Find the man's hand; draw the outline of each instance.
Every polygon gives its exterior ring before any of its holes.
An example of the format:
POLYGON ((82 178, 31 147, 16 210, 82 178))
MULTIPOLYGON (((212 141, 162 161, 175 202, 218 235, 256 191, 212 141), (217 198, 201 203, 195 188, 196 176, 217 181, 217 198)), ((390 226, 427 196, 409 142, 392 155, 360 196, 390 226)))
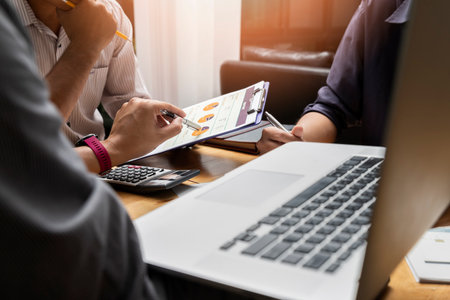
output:
POLYGON ((317 112, 310 112, 301 117, 296 126, 292 130, 290 134, 274 127, 264 128, 261 139, 257 142, 257 147, 260 153, 262 154, 272 150, 288 142, 295 141, 322 142, 331 143, 335 141, 337 133, 337 130, 333 122, 324 115, 317 112))
POLYGON ((290 133, 284 131, 275 127, 264 128, 261 139, 257 143, 257 147, 260 153, 263 154, 272 150, 286 143, 293 141, 302 141, 303 132, 303 128, 297 124, 290 133))
POLYGON ((46 0, 56 5, 58 18, 71 41, 71 44, 78 47, 83 51, 89 51, 97 57, 101 50, 105 48, 113 38, 117 28, 117 24, 112 14, 101 1, 89 0, 71 0, 75 7, 73 8, 66 4, 61 0, 46 0))
POLYGON ((180 133, 182 126, 182 122, 181 118, 171 119, 165 119, 160 109, 166 109, 182 117, 186 115, 184 111, 168 103, 152 100, 134 98, 123 105, 121 109, 117 112, 110 135, 103 143, 105 147, 110 155, 113 165, 121 164, 133 158, 139 157, 152 151, 160 144, 166 140, 180 133))

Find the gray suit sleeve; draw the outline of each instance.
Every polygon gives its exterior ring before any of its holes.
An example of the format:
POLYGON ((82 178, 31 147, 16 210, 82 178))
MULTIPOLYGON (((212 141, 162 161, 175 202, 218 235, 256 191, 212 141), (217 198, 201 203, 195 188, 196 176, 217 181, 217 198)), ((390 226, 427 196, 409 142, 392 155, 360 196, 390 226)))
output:
POLYGON ((49 95, 35 64, 30 43, 17 18, 5 1, 0 0, 0 111, 0 234, 1 295, 7 299, 139 299, 155 297, 153 286, 146 275, 146 266, 143 262, 137 237, 132 223, 113 190, 87 172, 84 165, 60 131, 62 120, 54 106, 48 101, 49 95))

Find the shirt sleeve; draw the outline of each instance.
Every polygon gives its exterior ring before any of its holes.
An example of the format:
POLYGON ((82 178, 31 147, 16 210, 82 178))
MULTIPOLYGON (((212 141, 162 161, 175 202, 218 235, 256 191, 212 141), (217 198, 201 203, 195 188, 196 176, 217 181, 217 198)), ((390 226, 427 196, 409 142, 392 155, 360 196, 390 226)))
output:
POLYGON ((87 172, 84 165, 60 130, 62 119, 53 104, 48 100, 49 96, 35 63, 31 45, 9 5, 0 1, 0 33, 2 40, 0 47, 0 136, 0 233, 1 239, 0 254, 2 297, 6 299, 139 299, 152 296, 153 287, 146 274, 146 267, 141 257, 139 244, 132 222, 112 189, 87 172))
POLYGON ((310 112, 318 112, 323 114, 329 118, 335 125, 339 131, 345 127, 359 125, 361 118, 363 70, 364 38, 365 29, 364 16, 366 9, 366 1, 362 1, 352 18, 346 30, 337 51, 325 86, 320 89, 316 101, 305 108, 303 115, 310 112))
MULTIPOLYGON (((115 43, 115 47, 113 55, 109 64, 109 68, 106 82, 101 102, 109 115, 114 118, 116 113, 124 103, 134 97, 149 99, 150 96, 146 88, 140 72, 137 59, 135 55, 133 43, 121 38, 116 35, 113 39, 113 43, 115 43)), ((132 40, 133 36, 132 24, 118 3, 114 1, 108 1, 106 2, 111 9, 118 24, 118 31, 124 34, 132 40)))

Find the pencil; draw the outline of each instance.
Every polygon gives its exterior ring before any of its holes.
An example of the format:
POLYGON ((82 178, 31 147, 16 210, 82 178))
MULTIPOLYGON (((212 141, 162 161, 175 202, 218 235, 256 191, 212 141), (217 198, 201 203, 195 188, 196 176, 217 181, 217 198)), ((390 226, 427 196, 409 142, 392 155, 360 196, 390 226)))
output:
MULTIPOLYGON (((115 34, 119 37, 127 41, 132 42, 132 40, 124 34, 121 32, 117 30, 116 30, 115 34)), ((74 3, 69 0, 62 0, 63 2, 72 8, 74 8, 77 6, 74 3)))

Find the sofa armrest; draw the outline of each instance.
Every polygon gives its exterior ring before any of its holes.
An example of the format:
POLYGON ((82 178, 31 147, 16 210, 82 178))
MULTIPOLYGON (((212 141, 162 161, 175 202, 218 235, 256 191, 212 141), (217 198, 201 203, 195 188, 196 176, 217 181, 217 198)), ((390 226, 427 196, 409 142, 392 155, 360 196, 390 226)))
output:
POLYGON ((222 64, 220 72, 221 89, 221 93, 224 94, 241 89, 263 80, 270 82, 269 91, 265 109, 275 116, 281 122, 287 124, 294 124, 298 119, 302 113, 305 106, 316 99, 318 89, 324 85, 329 72, 328 68, 307 67, 292 65, 245 61, 227 61, 222 64))

